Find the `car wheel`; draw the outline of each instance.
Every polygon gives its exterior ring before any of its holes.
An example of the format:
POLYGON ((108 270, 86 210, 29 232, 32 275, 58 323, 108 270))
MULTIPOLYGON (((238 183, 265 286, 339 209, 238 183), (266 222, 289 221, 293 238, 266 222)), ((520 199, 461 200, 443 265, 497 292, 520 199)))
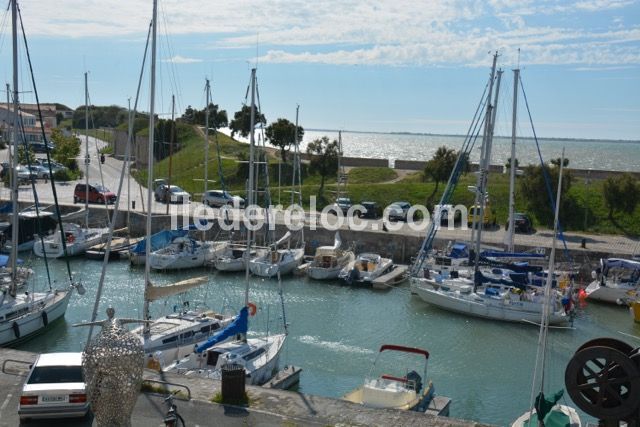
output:
POLYGON ((76 196, 73 197, 74 203, 78 203, 79 201, 78 197, 76 196))
POLYGON ((104 199, 102 197, 98 197, 97 199, 97 203, 102 203, 100 204, 104 203, 104 199))

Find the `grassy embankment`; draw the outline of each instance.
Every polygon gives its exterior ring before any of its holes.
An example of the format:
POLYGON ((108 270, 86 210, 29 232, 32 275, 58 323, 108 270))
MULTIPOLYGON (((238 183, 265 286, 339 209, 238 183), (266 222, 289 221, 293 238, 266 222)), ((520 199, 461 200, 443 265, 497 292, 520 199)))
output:
MULTIPOLYGON (((372 201, 383 207, 395 201, 403 200, 415 204, 424 204, 436 185, 432 182, 423 182, 422 173, 418 172, 409 175, 398 182, 387 183, 397 177, 396 171, 388 168, 371 168, 352 168, 348 174, 347 191, 353 202, 372 201)), ((576 210, 572 214, 579 218, 571 230, 593 233, 622 234, 633 236, 640 236, 640 207, 631 215, 614 214, 614 223, 609 218, 602 194, 602 181, 593 181, 589 186, 585 185, 583 180, 575 179, 569 192, 577 202, 576 210), (586 207, 588 207, 587 228, 583 226, 586 207)), ((201 193, 203 188, 204 166, 203 139, 194 132, 181 141, 183 149, 174 154, 172 162, 172 181, 191 193, 201 193)), ((236 194, 243 196, 246 177, 238 175, 238 158, 246 158, 249 146, 237 142, 222 134, 218 135, 221 146, 224 178, 228 188, 236 194)), ((489 181, 489 192, 492 206, 497 214, 498 221, 502 226, 507 221, 509 192, 508 176, 501 174, 491 174, 489 181)), ((474 195, 467 190, 467 185, 475 185, 475 174, 467 174, 462 177, 453 195, 452 204, 472 205, 474 195)), ((218 182, 209 184, 208 188, 219 188, 218 167, 215 145, 211 137, 209 151, 209 177, 218 182)), ((310 175, 303 180, 303 198, 308 204, 309 196, 317 194, 320 178, 316 175, 310 175)), ((154 177, 167 177, 169 159, 165 158, 154 166, 154 177)), ((325 180, 325 197, 332 199, 335 188, 335 176, 325 180)), ((526 195, 516 192, 516 206, 518 211, 526 211, 526 195)), ((278 203, 277 176, 271 176, 271 191, 273 203, 278 203)), ((290 198, 290 194, 285 192, 290 188, 283 185, 281 195, 283 204, 290 198)), ((442 182, 434 200, 438 200, 446 184, 442 182)), ((141 171, 138 175, 138 179, 146 183, 146 171, 141 171)))

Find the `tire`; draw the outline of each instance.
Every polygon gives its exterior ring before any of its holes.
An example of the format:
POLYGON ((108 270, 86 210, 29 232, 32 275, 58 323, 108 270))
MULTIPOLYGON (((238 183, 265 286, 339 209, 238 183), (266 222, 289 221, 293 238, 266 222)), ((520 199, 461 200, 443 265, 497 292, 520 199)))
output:
POLYGON ((104 199, 101 197, 99 197, 96 199, 97 203, 102 204, 104 204, 104 199))
POLYGON ((78 197, 74 195, 73 200, 74 200, 74 204, 77 204, 79 201, 78 197))

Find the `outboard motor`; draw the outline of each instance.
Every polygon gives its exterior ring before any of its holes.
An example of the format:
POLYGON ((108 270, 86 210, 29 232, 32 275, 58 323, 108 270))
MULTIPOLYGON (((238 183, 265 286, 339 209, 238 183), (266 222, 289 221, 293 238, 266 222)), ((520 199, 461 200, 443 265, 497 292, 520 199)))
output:
POLYGON ((408 381, 409 381, 415 384, 415 390, 417 394, 420 394, 422 387, 422 379, 420 375, 414 370, 410 372, 409 372, 406 377, 408 381))

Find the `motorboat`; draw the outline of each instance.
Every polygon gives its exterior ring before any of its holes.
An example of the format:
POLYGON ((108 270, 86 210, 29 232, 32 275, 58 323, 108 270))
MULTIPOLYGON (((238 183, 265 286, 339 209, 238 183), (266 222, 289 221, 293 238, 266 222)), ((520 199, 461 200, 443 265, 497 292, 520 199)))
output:
POLYGON ((53 234, 46 236, 42 240, 38 240, 34 243, 33 250, 36 256, 42 257, 46 256, 50 258, 59 258, 65 256, 64 248, 66 245, 66 256, 75 256, 84 254, 87 249, 97 244, 105 242, 108 235, 108 228, 85 228, 73 223, 63 223, 64 237, 59 229, 53 234), (65 243, 63 246, 63 238, 65 243))
POLYGON ((338 278, 348 284, 363 284, 368 286, 372 285, 373 280, 389 272, 393 267, 393 261, 388 258, 384 258, 378 254, 368 253, 362 253, 357 256, 356 259, 348 263, 340 272, 338 278))
MULTIPOLYGON (((19 212, 18 216, 19 220, 18 247, 18 252, 31 251, 37 238, 38 234, 45 235, 53 233, 57 227, 57 223, 54 213, 49 211, 40 209, 36 210, 33 206, 19 212)), ((9 251, 11 247, 12 219, 9 214, 9 221, 0 223, 0 239, 4 244, 2 250, 9 251)))
POLYGON ((347 250, 340 249, 341 243, 339 232, 336 232, 335 238, 333 246, 321 246, 317 248, 313 259, 308 266, 306 270, 309 277, 316 280, 326 280, 337 279, 340 272, 347 264, 355 260, 354 252, 347 250))
POLYGON ((214 242, 208 241, 202 242, 187 236, 176 238, 167 246, 151 253, 149 261, 151 268, 157 270, 171 270, 203 267, 214 259, 217 252, 223 248, 225 242, 214 242))
POLYGON ((245 370, 247 384, 260 385, 270 380, 278 369, 280 354, 287 334, 278 334, 260 338, 245 339, 248 326, 248 307, 243 307, 238 316, 227 328, 196 348, 194 352, 164 368, 163 371, 204 378, 221 379, 221 371, 224 366, 234 364, 242 366, 245 370), (233 337, 240 338, 232 341, 226 341, 233 337))
POLYGON ((618 258, 600 259, 600 267, 592 273, 595 280, 586 287, 585 291, 588 299, 610 303, 619 304, 640 289, 640 261, 618 258))
POLYGON ((144 265, 146 258, 146 247, 147 241, 151 241, 151 252, 157 251, 170 245, 174 239, 187 236, 190 230, 195 229, 195 226, 191 226, 187 228, 175 230, 163 230, 154 234, 149 238, 144 238, 132 246, 129 250, 129 257, 131 265, 144 265))
MULTIPOLYGON (((246 267, 247 257, 247 253, 246 244, 228 243, 222 250, 218 251, 212 263, 218 271, 237 272, 244 271, 246 267)), ((251 249, 249 256, 249 260, 254 259, 264 254, 265 250, 263 249, 251 249)))
POLYGON ((262 255, 250 260, 249 267, 252 274, 261 277, 275 277, 278 275, 283 276, 292 273, 301 263, 304 257, 304 248, 278 248, 283 244, 289 241, 291 237, 291 233, 287 232, 282 238, 275 243, 262 255))
POLYGON ((435 390, 431 381, 426 381, 427 363, 430 354, 425 350, 402 346, 385 344, 381 346, 370 372, 363 385, 343 396, 344 400, 360 404, 367 407, 379 409, 395 409, 425 412, 434 396, 435 390), (380 357, 386 351, 392 351, 411 354, 416 354, 424 357, 424 367, 422 375, 415 370, 404 372, 402 376, 397 376, 385 374, 375 377, 370 377, 380 357))

